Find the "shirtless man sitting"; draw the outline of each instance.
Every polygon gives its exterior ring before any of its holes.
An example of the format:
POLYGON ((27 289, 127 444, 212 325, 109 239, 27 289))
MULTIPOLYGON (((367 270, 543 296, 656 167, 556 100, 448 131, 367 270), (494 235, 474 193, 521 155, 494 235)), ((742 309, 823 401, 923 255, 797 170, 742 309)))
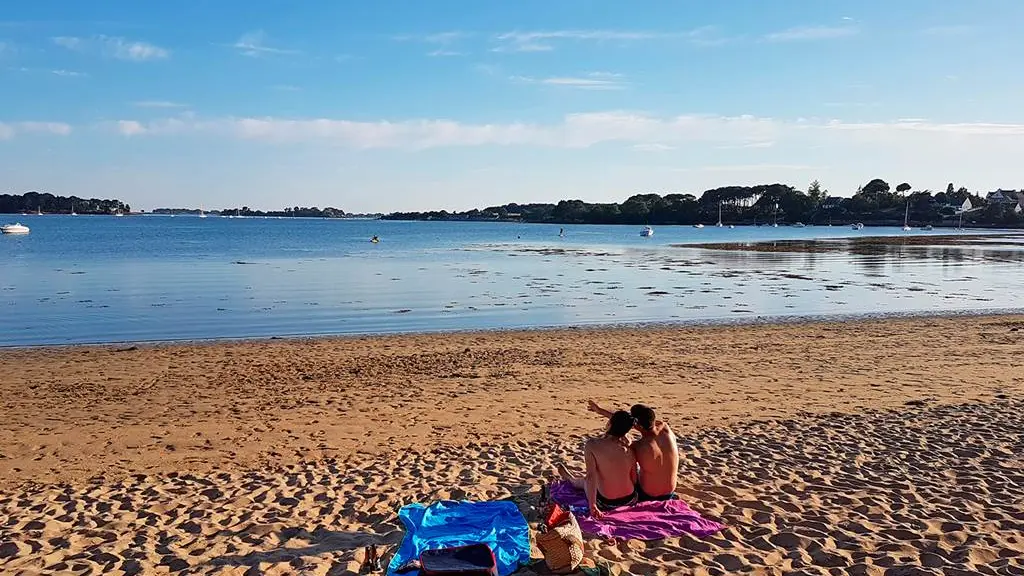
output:
POLYGON ((635 424, 635 420, 627 411, 607 412, 609 420, 604 435, 587 441, 585 448, 586 477, 575 477, 562 464, 558 467, 564 479, 572 481, 575 486, 585 491, 591 516, 596 519, 602 518, 603 513, 620 506, 629 506, 636 503, 638 496, 636 491, 637 473, 637 462, 629 443, 628 434, 635 424))
MULTIPOLYGON (((637 484, 638 500, 642 502, 670 500, 675 498, 679 460, 678 449, 675 435, 667 423, 657 420, 653 409, 638 403, 631 408, 630 413, 635 419, 637 431, 641 434, 641 438, 633 442, 631 447, 639 466, 639 480, 637 484)), ((591 400, 588 407, 590 411, 606 416, 611 415, 610 411, 603 409, 591 400)))

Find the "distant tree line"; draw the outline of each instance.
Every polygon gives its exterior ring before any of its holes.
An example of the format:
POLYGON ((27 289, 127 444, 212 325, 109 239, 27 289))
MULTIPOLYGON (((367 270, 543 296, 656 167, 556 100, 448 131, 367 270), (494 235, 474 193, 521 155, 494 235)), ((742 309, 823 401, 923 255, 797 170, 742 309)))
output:
MULTIPOLYGON (((299 217, 322 218, 344 218, 348 216, 343 210, 331 207, 321 209, 316 207, 287 207, 279 211, 269 211, 253 210, 246 206, 239 208, 228 208, 207 212, 210 214, 228 216, 261 217, 299 217)), ((198 214, 201 210, 195 209, 167 208, 158 208, 153 210, 153 214, 198 214)))
MULTIPOLYGON (((435 211, 425 212, 396 212, 382 217, 391 220, 511 221, 537 223, 580 224, 684 225, 717 223, 720 214, 724 224, 844 224, 860 222, 870 225, 902 224, 907 211, 911 225, 956 225, 962 216, 964 225, 1002 226, 1024 226, 1021 204, 1013 202, 989 203, 983 197, 950 183, 944 192, 934 193, 930 190, 914 191, 909 183, 902 183, 893 188, 884 180, 875 179, 861 186, 851 198, 833 197, 815 180, 806 191, 779 183, 751 186, 731 186, 707 190, 699 198, 691 194, 637 194, 620 203, 590 203, 579 200, 564 200, 557 203, 509 204, 460 212, 435 211), (965 211, 965 201, 970 201, 965 211)), ((1023 202, 1024 192, 1004 191, 1023 202)))
POLYGON ((128 213, 132 210, 129 205, 115 199, 85 199, 74 196, 68 197, 56 196, 49 193, 40 193, 33 191, 20 195, 0 194, 0 213, 32 213, 41 212, 45 214, 69 214, 73 211, 79 214, 113 214, 119 211, 123 213, 128 213))

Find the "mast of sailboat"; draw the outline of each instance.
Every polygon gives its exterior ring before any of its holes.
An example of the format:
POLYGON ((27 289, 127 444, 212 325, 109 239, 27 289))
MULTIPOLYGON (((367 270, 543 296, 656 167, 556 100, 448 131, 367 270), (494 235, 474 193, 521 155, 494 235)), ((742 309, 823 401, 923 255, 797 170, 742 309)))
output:
POLYGON ((720 227, 723 225, 722 220, 722 202, 720 198, 719 202, 718 211, 718 219, 717 226, 720 227))
POLYGON ((777 226, 777 218, 778 204, 777 201, 774 205, 773 218, 773 226, 777 226))
POLYGON ((904 227, 906 227, 910 224, 908 223, 909 211, 909 200, 906 204, 905 214, 905 218, 904 227))

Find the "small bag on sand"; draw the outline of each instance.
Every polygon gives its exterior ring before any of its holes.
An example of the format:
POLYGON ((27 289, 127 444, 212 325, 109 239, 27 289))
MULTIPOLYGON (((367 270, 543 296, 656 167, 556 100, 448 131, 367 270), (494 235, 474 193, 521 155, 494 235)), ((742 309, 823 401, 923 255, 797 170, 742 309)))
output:
POLYGON ((548 568, 555 574, 564 574, 576 571, 584 558, 584 544, 581 530, 577 521, 572 512, 561 509, 557 504, 552 504, 542 516, 545 520, 541 528, 546 530, 537 534, 536 543, 543 555, 548 568))
POLYGON ((420 576, 498 576, 496 561, 493 551, 485 544, 473 544, 465 546, 424 551, 420 556, 420 576))

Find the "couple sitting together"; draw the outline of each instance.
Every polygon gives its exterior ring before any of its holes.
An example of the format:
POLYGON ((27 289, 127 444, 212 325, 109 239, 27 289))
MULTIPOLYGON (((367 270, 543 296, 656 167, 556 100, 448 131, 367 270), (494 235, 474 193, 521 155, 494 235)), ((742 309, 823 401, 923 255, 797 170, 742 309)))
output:
POLYGON ((582 477, 572 475, 564 466, 560 466, 561 475, 577 487, 585 491, 591 516, 599 520, 608 510, 645 501, 674 500, 679 459, 675 435, 666 423, 656 420, 654 410, 644 405, 635 405, 627 412, 622 410, 614 412, 603 409, 591 400, 589 410, 609 419, 603 436, 589 440, 585 446, 586 475, 582 477), (640 438, 631 442, 627 434, 635 428, 640 434, 640 438))

